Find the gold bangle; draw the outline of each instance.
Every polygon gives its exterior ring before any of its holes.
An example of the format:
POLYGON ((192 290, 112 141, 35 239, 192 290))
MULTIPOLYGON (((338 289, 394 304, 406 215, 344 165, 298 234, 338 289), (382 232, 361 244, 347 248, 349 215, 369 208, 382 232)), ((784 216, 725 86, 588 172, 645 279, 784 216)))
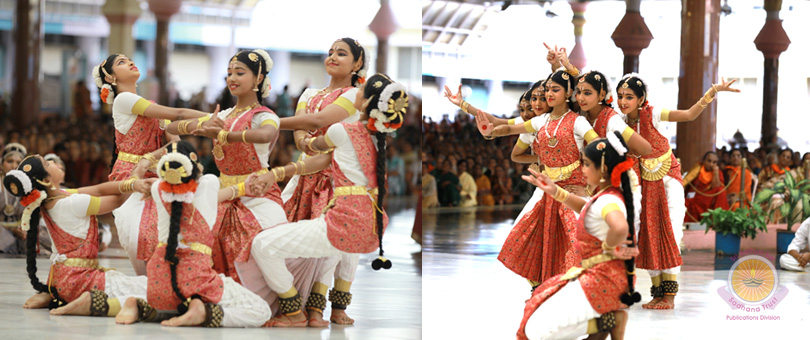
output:
POLYGON ((232 190, 232 195, 229 200, 233 200, 237 198, 238 190, 235 185, 231 185, 233 186, 230 186, 231 192, 232 190))
POLYGON ((300 145, 302 140, 306 138, 306 135, 304 135, 297 139, 295 144, 297 149, 301 151, 304 151, 300 145))
POLYGON ((238 196, 241 197, 246 195, 246 191, 245 184, 246 183, 242 182, 237 185, 238 192, 238 196))
POLYGON ((246 140, 246 134, 247 130, 243 131, 241 138, 242 136, 242 142, 245 143, 249 143, 246 140))
MULTIPOLYGON (((303 175, 306 171, 306 165, 303 160, 301 160, 294 163, 294 164, 298 163, 300 166, 300 173, 297 170, 296 173, 296 174, 301 175, 303 175)), ((297 168, 295 169, 298 170, 297 168)))
POLYGON ((321 151, 315 149, 313 142, 314 142, 316 138, 314 137, 312 138, 310 138, 308 144, 307 143, 308 148, 313 152, 318 153, 321 151))
POLYGON ((553 198, 554 199, 559 202, 565 202, 569 195, 568 191, 559 186, 557 186, 557 190, 553 198))
POLYGON ((119 192, 122 193, 128 193, 134 191, 134 184, 135 178, 130 178, 128 179, 123 181, 119 183, 119 192))
POLYGON ((277 179, 278 182, 283 181, 286 177, 286 168, 284 167, 280 167, 281 175, 280 179, 277 179))
POLYGON ((150 162, 150 166, 149 164, 148 169, 155 168, 158 162, 158 161, 155 156, 150 153, 146 153, 143 157, 145 159, 149 161, 150 162))
POLYGON ((462 101, 460 107, 462 111, 469 114, 469 103, 463 100, 462 101))
POLYGON ((299 171, 297 162, 290 162, 292 163, 289 163, 293 165, 295 169, 294 174, 298 174, 299 171))
POLYGON ((274 167, 276 168, 272 168, 271 171, 273 173, 274 177, 274 182, 279 182, 278 167, 274 167))
POLYGON ((222 130, 218 133, 217 138, 218 142, 223 146, 228 144, 228 140, 227 140, 229 132, 231 131, 226 130, 222 130))
POLYGON ((601 245, 602 249, 605 251, 609 251, 613 250, 619 246, 613 247, 614 246, 610 246, 605 242, 607 241, 603 241, 601 245))
POLYGON ((716 88, 716 84, 712 84, 712 88, 714 91, 716 96, 718 94, 718 90, 716 88))

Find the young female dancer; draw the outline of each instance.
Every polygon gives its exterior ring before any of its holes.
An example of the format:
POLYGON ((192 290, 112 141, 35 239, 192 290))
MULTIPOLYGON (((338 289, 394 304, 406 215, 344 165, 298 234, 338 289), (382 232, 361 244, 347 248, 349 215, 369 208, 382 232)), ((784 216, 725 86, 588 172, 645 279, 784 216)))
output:
MULTIPOLYGON (((266 51, 257 49, 250 51, 240 51, 229 60, 227 82, 230 93, 237 98, 235 106, 219 112, 211 117, 175 122, 169 125, 168 131, 182 135, 194 133, 214 140, 213 156, 220 173, 220 182, 224 188, 243 182, 249 175, 266 173, 270 156, 278 137, 279 118, 271 109, 260 105, 261 99, 269 95, 270 81, 266 76, 274 63, 266 51)), ((273 305, 277 299, 266 283, 250 254, 250 246, 255 236, 262 230, 287 221, 280 197, 280 188, 274 184, 263 195, 256 197, 248 196, 225 200, 219 203, 217 212, 218 218, 213 230, 215 240, 212 251, 215 271, 232 278, 273 305)), ((297 285, 306 297, 316 274, 318 263, 290 260, 290 268, 295 274, 297 285)))
MULTIPOLYGON (((20 228, 20 218, 23 212, 24 207, 20 204, 20 199, 3 188, 0 188, 0 194, 3 198, 3 212, 0 216, 0 224, 2 224, 2 228, 0 228, 0 253, 9 254, 19 254, 25 249, 24 244, 25 234, 20 228)), ((4 179, 7 173, 17 168, 22 161, 26 156, 27 152, 26 148, 22 145, 18 143, 9 143, 4 148, 2 155, 2 163, 0 166, 0 180, 4 179)))
MULTIPOLYGON (((331 126, 325 135, 306 141, 314 150, 320 152, 333 150, 332 154, 322 155, 274 169, 269 173, 258 177, 256 183, 272 183, 283 180, 293 173, 298 174, 321 170, 331 164, 334 170, 333 177, 334 198, 330 201, 327 212, 312 220, 303 220, 266 229, 255 238, 252 253, 260 264, 266 279, 281 298, 281 315, 272 321, 273 326, 302 327, 307 325, 307 317, 301 313, 302 303, 297 291, 292 285, 292 278, 283 265, 285 258, 306 257, 311 258, 339 256, 341 260, 335 271, 335 285, 329 295, 334 308, 346 307, 351 301, 351 296, 348 292, 356 271, 356 265, 344 265, 358 262, 353 258, 380 248, 380 256, 372 265, 375 269, 391 267, 390 261, 384 259, 381 241, 387 222, 383 201, 385 194, 385 134, 396 131, 402 124, 407 110, 408 99, 404 86, 381 74, 376 74, 368 79, 354 101, 355 107, 363 113, 363 121, 355 123, 342 123, 331 126)), ((307 302, 306 309, 310 312, 322 313, 319 306, 307 302)), ((322 284, 331 280, 332 273, 324 272, 318 282, 322 284)))
MULTIPOLYGON (((178 138, 163 131, 167 120, 179 120, 204 116, 208 114, 196 110, 172 108, 153 103, 136 94, 136 83, 140 76, 140 72, 131 59, 124 55, 114 54, 109 56, 98 66, 93 68, 92 74, 96 85, 100 91, 102 101, 112 105, 112 113, 115 130, 115 145, 117 152, 113 158, 114 163, 109 176, 109 181, 118 181, 130 178, 132 172, 142 156, 163 146, 166 140, 174 140, 178 138)), ((156 247, 156 217, 153 203, 136 194, 118 210, 114 211, 120 241, 126 251, 135 270, 138 275, 145 275, 145 264, 156 247)), ((152 173, 147 177, 155 177, 152 173)))
POLYGON ((21 220, 21 229, 27 232, 27 271, 33 287, 39 292, 25 304, 27 308, 58 307, 70 302, 76 303, 51 311, 52 314, 67 314, 113 316, 120 310, 120 303, 116 298, 131 296, 146 297, 146 276, 131 277, 99 266, 97 256, 99 244, 96 215, 110 212, 122 203, 127 196, 122 194, 137 190, 145 192, 150 180, 130 180, 105 183, 66 192, 53 186, 63 181, 64 172, 51 161, 46 162, 39 154, 25 158, 17 169, 9 172, 3 180, 4 187, 12 194, 20 198, 24 209, 21 220), (44 218, 53 243, 52 264, 46 285, 41 283, 36 274, 36 243, 40 217, 44 218))
MULTIPOLYGON (((544 172, 559 184, 584 195, 585 183, 582 176, 579 152, 588 142, 598 137, 585 118, 575 114, 571 110, 572 103, 570 98, 574 89, 574 77, 565 71, 556 71, 546 81, 546 97, 548 105, 552 108, 552 112, 534 118, 521 125, 499 126, 493 129, 491 124, 482 128, 482 132, 491 131, 492 136, 499 136, 523 133, 536 133, 536 139, 531 145, 545 167, 544 172)), ((533 287, 555 275, 562 273, 568 268, 580 262, 572 246, 574 239, 574 212, 544 194, 530 212, 526 213, 517 223, 508 237, 498 258, 510 269, 528 280, 533 287)), ((461 106, 464 110, 468 105, 462 101, 461 106)))
POLYGON ((619 310, 640 300, 639 294, 634 291, 634 258, 639 252, 633 245, 633 212, 634 208, 631 196, 631 180, 628 172, 634 165, 633 159, 626 157, 628 151, 618 132, 608 134, 608 139, 597 139, 584 149, 582 170, 588 183, 598 187, 598 192, 588 200, 572 195, 557 185, 548 176, 532 171, 530 176, 523 176, 524 179, 539 187, 549 196, 580 213, 577 223, 577 247, 583 259, 581 264, 572 268, 566 273, 552 277, 535 290, 531 299, 527 301, 517 339, 573 338, 586 334, 598 335, 597 333, 610 331, 613 339, 622 339, 627 320, 627 312, 619 310))
POLYGON ((221 189, 219 181, 214 175, 199 176, 201 172, 197 154, 190 143, 182 141, 169 145, 167 154, 160 159, 156 166, 160 180, 151 186, 151 196, 157 205, 159 245, 148 263, 148 304, 145 299, 129 298, 116 318, 117 323, 128 324, 137 321, 162 321, 163 326, 238 327, 260 327, 271 317, 270 307, 262 298, 237 283, 233 279, 217 273, 212 267, 211 248, 214 243, 213 227, 217 219, 217 203, 247 195, 244 182, 221 189), (175 308, 182 315, 166 320, 172 313, 175 308))
POLYGON ((654 299, 642 307, 649 309, 674 309, 674 298, 678 290, 678 284, 676 280, 682 261, 680 254, 679 243, 682 236, 682 224, 686 213, 684 192, 681 180, 681 165, 672 153, 668 139, 661 132, 661 123, 666 121, 679 122, 694 120, 713 99, 719 91, 741 92, 730 87, 736 80, 713 85, 699 101, 688 110, 655 109, 648 104, 647 84, 636 74, 629 74, 624 76, 617 86, 618 105, 625 117, 626 123, 652 145, 652 153, 639 158, 639 167, 635 170, 640 172, 642 197, 638 241, 640 254, 637 267, 649 270, 652 282, 651 293, 654 299))
MULTIPOLYGON (((342 38, 333 43, 324 62, 326 71, 331 77, 329 86, 322 89, 308 88, 300 97, 295 116, 281 120, 280 129, 293 129, 296 146, 307 155, 301 158, 317 155, 306 142, 315 137, 324 135, 329 127, 337 122, 352 123, 359 121, 359 116, 353 102, 358 92, 358 87, 364 84, 367 66, 365 48, 352 38, 342 38)), ((333 169, 329 166, 323 170, 305 175, 296 175, 291 178, 281 195, 288 218, 291 222, 315 218, 321 215, 326 205, 334 196, 331 185, 333 169)), ((333 303, 330 321, 339 324, 352 324, 353 320, 345 312, 345 307, 340 304, 333 303)), ((317 315, 310 319, 310 326, 327 326, 329 322, 322 322, 317 315)), ((322 295, 326 294, 327 286, 313 287, 314 292, 322 295)), ((349 257, 354 263, 341 263, 340 266, 356 266, 360 257, 349 257)), ((316 261, 321 265, 326 265, 325 260, 307 260, 308 262, 316 261)), ((344 293, 349 294, 347 287, 344 293)))

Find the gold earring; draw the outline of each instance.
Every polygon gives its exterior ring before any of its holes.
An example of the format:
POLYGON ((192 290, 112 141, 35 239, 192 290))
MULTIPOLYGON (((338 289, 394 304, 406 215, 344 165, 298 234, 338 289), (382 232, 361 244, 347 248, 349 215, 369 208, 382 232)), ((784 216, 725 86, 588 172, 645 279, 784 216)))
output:
POLYGON ((111 84, 112 85, 114 86, 117 85, 116 82, 116 78, 113 78, 113 80, 111 84))

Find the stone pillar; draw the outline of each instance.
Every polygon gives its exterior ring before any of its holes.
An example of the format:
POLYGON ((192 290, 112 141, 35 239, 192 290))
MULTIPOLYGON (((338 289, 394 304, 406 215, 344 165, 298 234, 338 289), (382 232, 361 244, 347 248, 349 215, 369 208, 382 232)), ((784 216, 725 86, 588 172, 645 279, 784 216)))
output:
POLYGON ((159 94, 158 99, 158 103, 164 105, 170 105, 169 100, 169 85, 170 81, 168 71, 169 45, 169 23, 171 16, 177 13, 180 9, 182 2, 181 0, 148 0, 150 10, 154 13, 156 20, 155 55, 155 75, 158 81, 159 94))
POLYGON ((574 14, 572 21, 574 25, 575 44, 573 49, 569 52, 569 61, 580 70, 583 70, 587 63, 584 50, 584 46, 582 42, 583 27, 586 22, 584 15, 588 2, 569 2, 574 14))
MULTIPOLYGON (((721 0, 684 0, 682 4, 681 51, 678 103, 678 109, 687 109, 693 106, 713 84, 719 81, 718 71, 719 29, 721 0)), ((677 125, 677 155, 685 170, 701 161, 704 153, 715 149, 716 131, 716 100, 707 106, 699 117, 691 122, 684 122, 677 125)))
POLYGON ((39 83, 41 42, 42 30, 42 9, 45 1, 39 0, 17 0, 12 33, 15 47, 14 56, 13 85, 11 107, 12 122, 17 129, 38 123, 40 108, 39 83))
POLYGON ((92 74, 92 69, 98 66, 105 56, 101 56, 101 38, 97 37, 78 37, 78 45, 85 57, 85 67, 86 71, 82 75, 85 85, 91 91, 91 99, 94 108, 100 101, 99 96, 95 95, 98 92, 92 74))
MULTIPOLYGON (((123 54, 131 58, 134 54, 135 50, 135 41, 132 34, 132 28, 136 20, 138 19, 142 12, 139 1, 135 0, 107 0, 101 9, 110 24, 110 32, 108 42, 108 54, 123 54)), ((99 64, 101 60, 95 63, 99 64)))
MULTIPOLYGON (((206 46, 205 48, 210 60, 209 68, 211 69, 210 79, 206 88, 206 100, 210 103, 214 103, 226 86, 227 69, 230 57, 234 54, 228 46, 206 46)), ((221 110, 228 109, 221 106, 221 110)))
POLYGON ((387 73, 388 37, 397 30, 398 26, 392 10, 388 0, 380 0, 381 6, 371 23, 369 25, 370 30, 378 37, 376 65, 376 72, 383 73, 387 73))
POLYGON ((779 12, 781 8, 781 0, 764 0, 764 8, 767 12, 766 22, 762 29, 754 41, 758 50, 762 52, 764 56, 763 110, 761 124, 761 137, 760 144, 766 147, 775 142, 777 135, 777 112, 778 78, 779 58, 780 54, 786 50, 791 42, 782 26, 782 21, 779 17, 779 12))
MULTIPOLYGON (((273 61, 274 65, 268 76, 271 83, 271 92, 281 94, 283 91, 284 86, 289 84, 290 80, 290 75, 291 59, 292 53, 289 51, 268 51, 273 61)), ((293 89, 289 89, 290 93, 292 93, 293 89)))
POLYGON ((616 28, 611 37, 617 47, 621 48, 624 54, 624 74, 634 72, 638 72, 639 56, 642 50, 648 47, 653 37, 640 14, 640 0, 626 0, 626 13, 616 28))

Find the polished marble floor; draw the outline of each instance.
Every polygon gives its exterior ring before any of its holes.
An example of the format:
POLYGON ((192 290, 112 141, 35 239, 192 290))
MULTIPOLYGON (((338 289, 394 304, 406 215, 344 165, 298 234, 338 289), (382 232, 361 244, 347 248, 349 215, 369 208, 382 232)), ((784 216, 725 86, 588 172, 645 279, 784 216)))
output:
MULTIPOLYGON (((157 324, 137 324, 129 326, 117 325, 112 318, 65 316, 50 316, 46 309, 26 310, 21 307, 25 300, 33 294, 26 275, 24 258, 0 257, 0 339, 151 339, 293 339, 420 339, 422 335, 421 247, 410 238, 415 214, 416 199, 391 199, 386 206, 390 216, 390 223, 384 239, 385 254, 394 264, 390 270, 375 271, 369 266, 376 254, 362 255, 353 287, 353 301, 347 312, 356 320, 353 326, 341 326, 333 325, 325 329, 227 329, 181 328, 163 327, 157 324)), ((135 275, 128 261, 124 257, 122 249, 111 248, 101 254, 100 265, 117 269, 131 275, 135 275)), ((47 277, 48 258, 38 258, 39 277, 44 281, 47 277)), ((325 314, 332 312, 328 306, 325 314)))
MULTIPOLYGON (((423 211, 424 237, 423 316, 425 339, 513 339, 523 313, 524 302, 530 295, 530 287, 526 281, 503 266, 497 259, 497 255, 522 206, 509 206, 477 209, 461 208, 423 211)), ((788 293, 774 309, 751 312, 733 310, 717 292, 718 288, 726 287, 729 270, 735 260, 727 257, 717 257, 710 251, 684 253, 685 264, 679 277, 680 291, 676 299, 676 309, 659 311, 645 310, 638 304, 630 308, 626 339, 747 339, 810 338, 807 325, 810 320, 810 274, 778 270, 778 283, 788 289, 788 293), (764 316, 777 316, 780 320, 726 320, 741 316, 764 316)), ((650 276, 643 270, 637 270, 637 290, 642 293, 642 302, 649 301, 650 276)), ((777 255, 765 253, 766 258, 777 255)))

